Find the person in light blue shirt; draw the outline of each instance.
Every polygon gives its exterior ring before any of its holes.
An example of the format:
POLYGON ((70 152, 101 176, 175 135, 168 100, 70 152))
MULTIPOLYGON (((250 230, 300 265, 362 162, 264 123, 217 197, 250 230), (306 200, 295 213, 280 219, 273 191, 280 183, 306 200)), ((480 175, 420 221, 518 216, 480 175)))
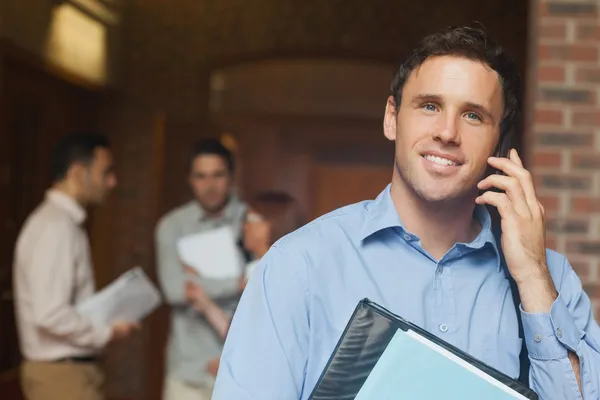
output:
MULTIPOLYGON (((564 256, 545 248, 545 213, 535 194, 532 178, 515 150, 503 151, 519 127, 521 108, 518 69, 502 48, 480 29, 456 27, 426 37, 398 69, 386 107, 383 126, 386 139, 395 141, 395 158, 391 182, 376 199, 341 208, 314 221, 278 241, 263 258, 249 282, 234 317, 223 353, 212 400, 303 400, 309 397, 359 300, 367 297, 514 378, 519 376, 522 341, 519 336, 517 314, 499 253, 503 251, 507 268, 516 283, 521 301, 519 308, 530 362, 529 383, 542 399, 600 399, 600 329, 593 316, 589 297, 583 292, 581 282, 564 256), (500 215, 502 234, 501 245, 496 242, 488 207, 495 207, 500 215)), ((435 376, 423 377, 435 384, 435 376)))

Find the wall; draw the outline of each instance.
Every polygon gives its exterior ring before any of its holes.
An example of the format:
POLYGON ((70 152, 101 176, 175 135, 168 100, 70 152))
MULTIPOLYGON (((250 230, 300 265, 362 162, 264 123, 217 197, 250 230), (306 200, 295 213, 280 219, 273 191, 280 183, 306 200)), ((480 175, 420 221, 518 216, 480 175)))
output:
POLYGON ((600 131, 598 127, 600 123, 600 69, 598 41, 600 37, 600 26, 598 20, 600 9, 600 1, 555 1, 537 0, 532 3, 532 44, 530 55, 535 62, 530 64, 531 107, 529 136, 530 150, 530 160, 540 196, 548 211, 548 245, 567 255, 582 280, 587 293, 595 300, 596 310, 600 304, 598 288, 598 272, 600 257, 600 131))

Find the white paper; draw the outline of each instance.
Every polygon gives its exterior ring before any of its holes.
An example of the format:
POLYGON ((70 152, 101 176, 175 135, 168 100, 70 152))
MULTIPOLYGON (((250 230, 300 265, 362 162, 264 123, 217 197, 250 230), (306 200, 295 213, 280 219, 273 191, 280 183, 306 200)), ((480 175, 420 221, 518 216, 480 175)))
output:
POLYGON ((211 279, 222 279, 239 278, 241 271, 240 257, 232 227, 226 226, 222 227, 183 237, 177 242, 179 256, 183 263, 197 271, 200 276, 211 279))
POLYGON ((140 267, 135 267, 122 275, 106 287, 91 297, 76 305, 76 309, 80 314, 90 318, 95 324, 109 325, 118 321, 133 322, 141 320, 157 308, 162 302, 160 293, 140 267))

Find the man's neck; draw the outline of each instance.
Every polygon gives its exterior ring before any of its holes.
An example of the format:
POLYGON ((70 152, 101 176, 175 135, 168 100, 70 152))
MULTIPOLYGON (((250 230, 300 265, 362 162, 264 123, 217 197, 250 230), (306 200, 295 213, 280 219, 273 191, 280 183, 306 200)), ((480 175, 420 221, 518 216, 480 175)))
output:
POLYGON ((226 209, 231 199, 229 198, 217 209, 210 210, 203 207, 201 203, 198 200, 198 205, 202 211, 204 215, 204 218, 208 220, 217 220, 223 217, 225 214, 226 209))
POLYGON ((395 177, 391 187, 391 196, 399 216, 405 228, 420 238, 423 249, 437 260, 441 259, 456 242, 472 242, 481 230, 480 224, 474 219, 473 215, 475 204, 474 199, 466 198, 445 202, 431 203, 422 199, 395 177))
POLYGON ((74 187, 67 182, 59 182, 52 185, 52 189, 62 193, 76 201, 78 204, 85 208, 86 206, 85 202, 81 199, 74 187))

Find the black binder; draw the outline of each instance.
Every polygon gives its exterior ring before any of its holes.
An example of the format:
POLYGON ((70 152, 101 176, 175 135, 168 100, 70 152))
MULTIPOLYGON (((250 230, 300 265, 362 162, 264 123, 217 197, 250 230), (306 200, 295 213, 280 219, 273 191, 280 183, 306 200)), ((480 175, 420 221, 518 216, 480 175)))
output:
MULTIPOLYGON (((501 383, 507 386, 528 399, 538 400, 538 395, 518 381, 476 359, 468 354, 442 340, 436 336, 392 313, 368 299, 363 299, 358 304, 322 374, 308 400, 354 400, 381 356, 398 330, 406 331, 410 330, 450 352, 501 383)), ((399 393, 398 399, 404 399, 399 393)))

